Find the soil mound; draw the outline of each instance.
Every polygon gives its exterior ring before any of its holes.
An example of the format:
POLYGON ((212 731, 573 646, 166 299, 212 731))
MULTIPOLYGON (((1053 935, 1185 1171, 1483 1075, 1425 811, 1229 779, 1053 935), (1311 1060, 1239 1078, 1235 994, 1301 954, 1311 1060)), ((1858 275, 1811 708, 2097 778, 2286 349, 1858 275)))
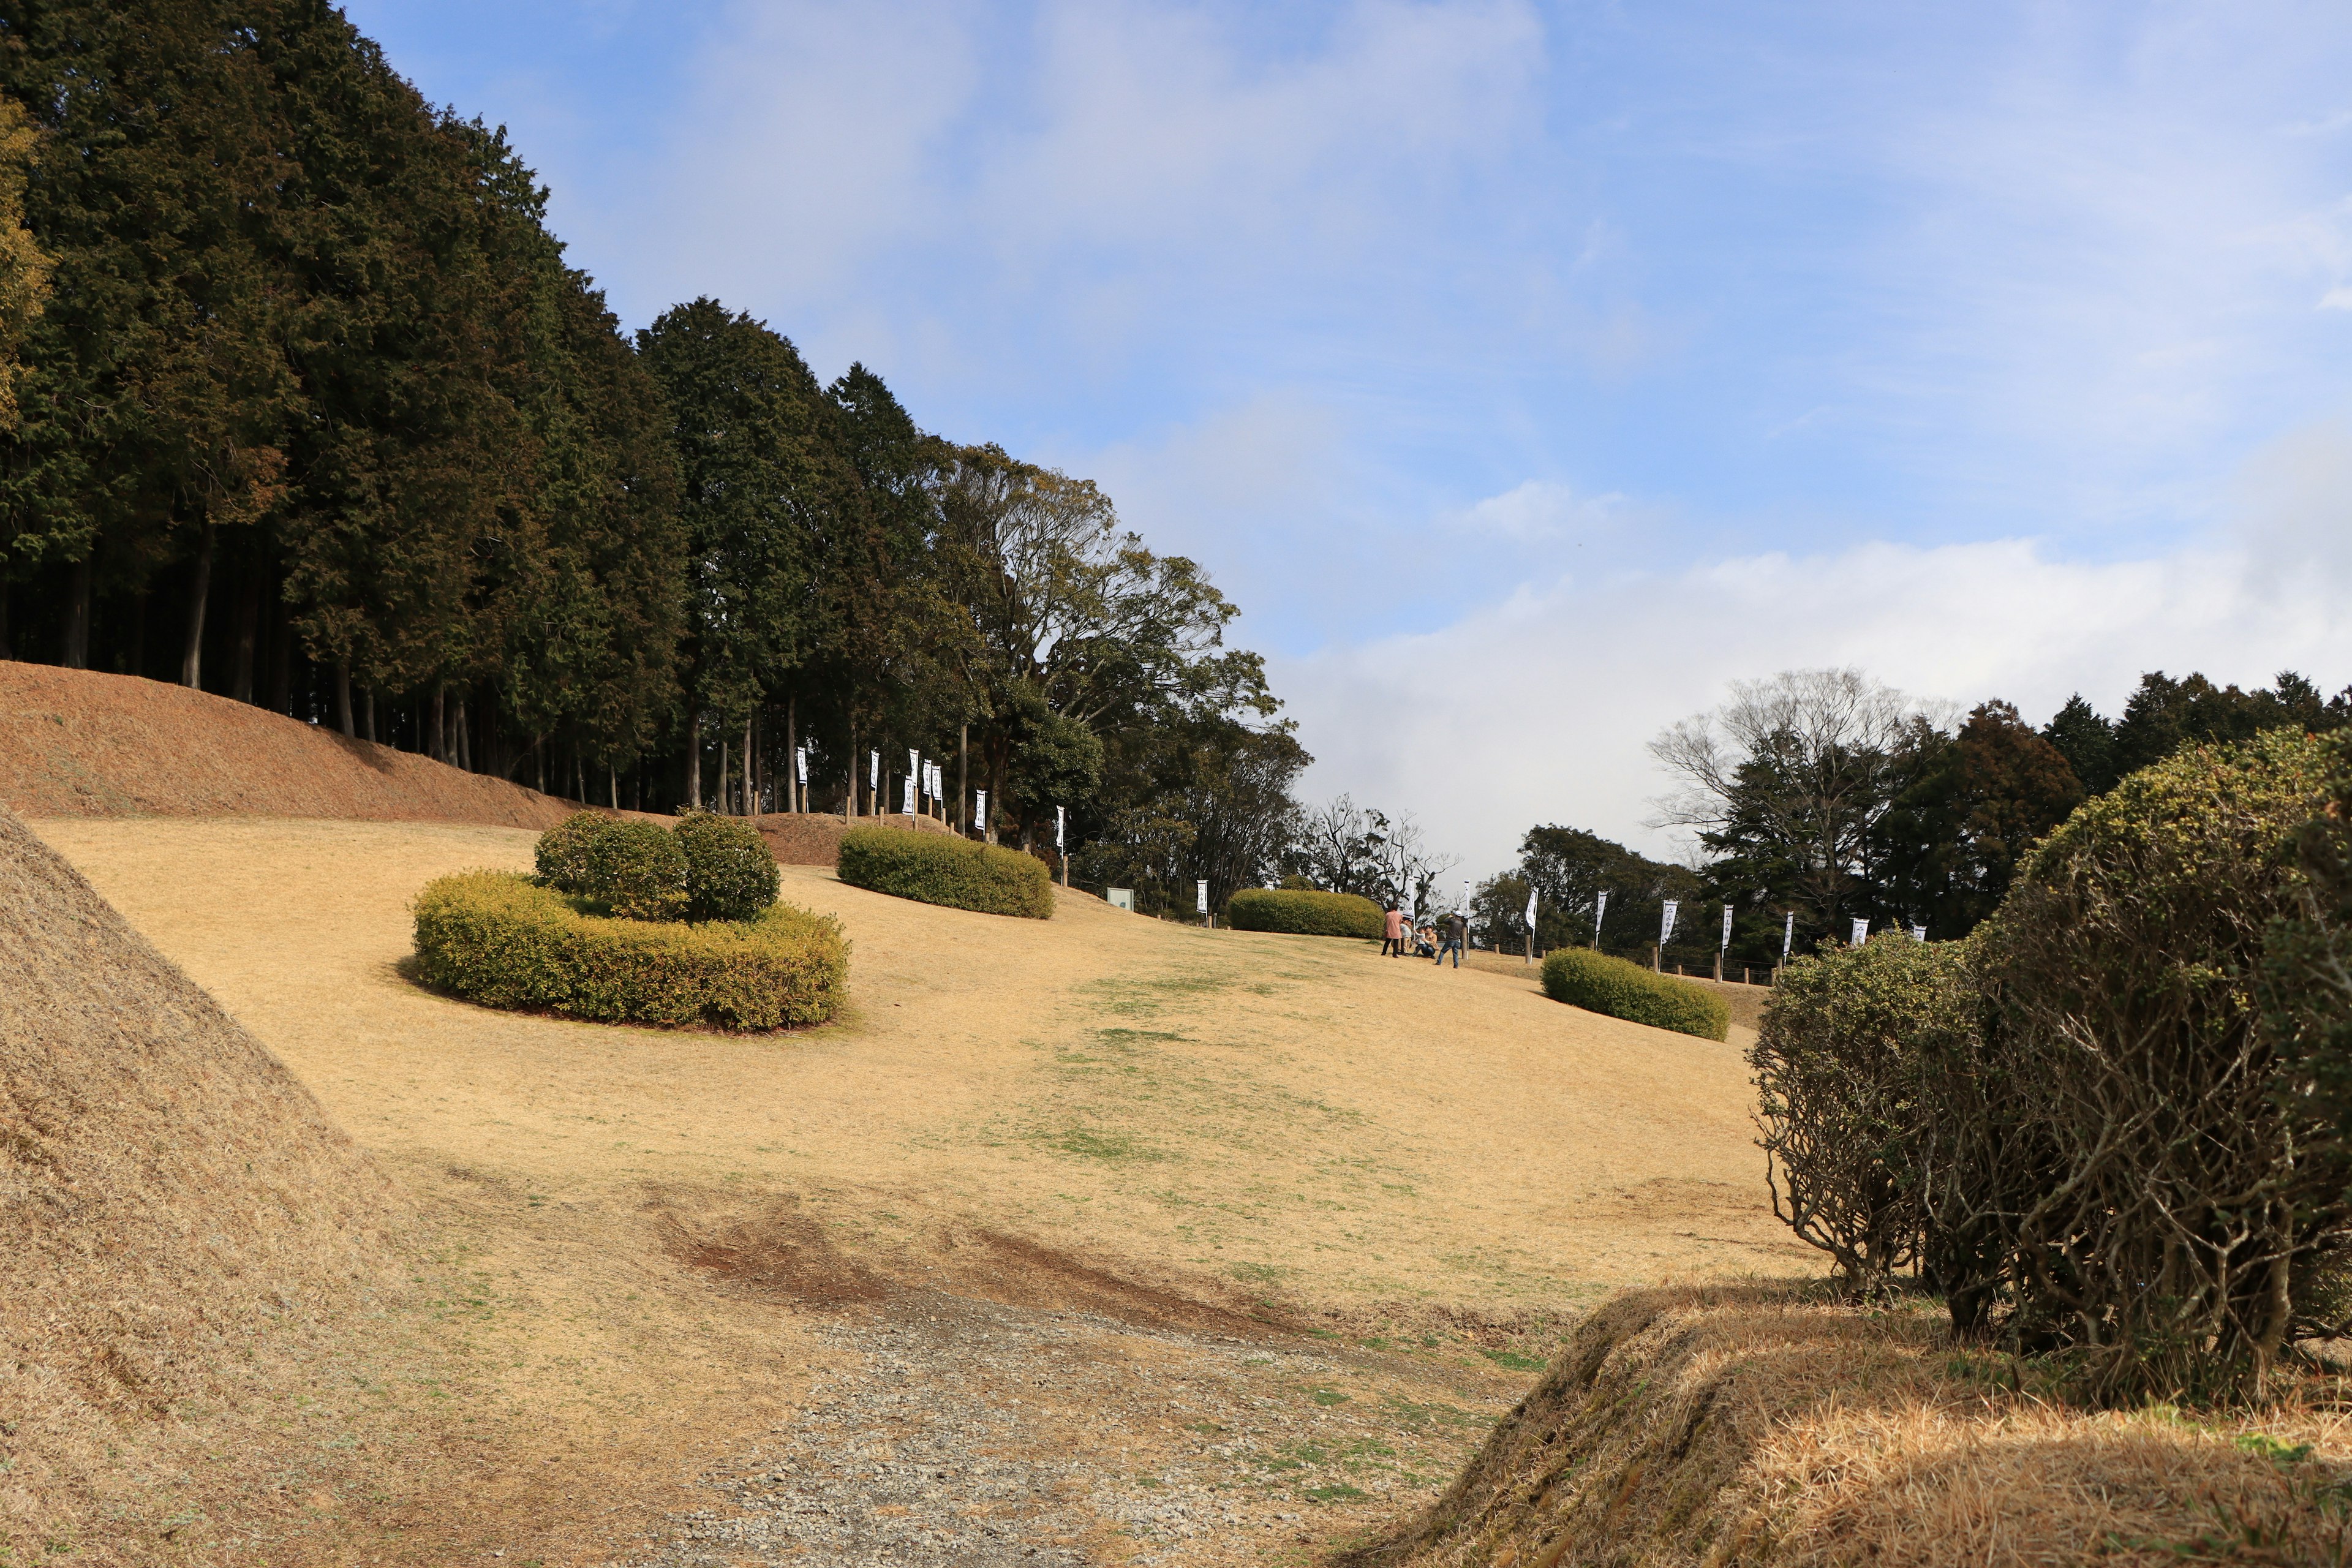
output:
POLYGON ((1536 1388, 1497 1428, 1450 1491, 1420 1521, 1336 1560, 1346 1568, 1423 1568, 1468 1563, 1504 1565, 1873 1563, 1937 1568, 1988 1563, 2173 1563, 2181 1561, 2337 1562, 2344 1520, 2327 1505, 2352 1478, 2352 1447, 2343 1415, 2292 1393, 2273 1406, 2189 1418, 2168 1405, 2124 1414, 2073 1410, 2039 1393, 2004 1356, 1957 1352, 1932 1307, 1864 1313, 1794 1286, 1635 1289, 1612 1299, 1587 1317, 1536 1388))
POLYGON ((388 1275, 387 1218, 398 1212, 387 1182, 277 1059, 133 930, 65 862, 0 809, 0 1542, 66 1539, 97 1517, 120 1517, 122 1474, 147 1437, 184 1424, 194 1413, 249 1399, 256 1357, 301 1322, 388 1275))
POLYGON ((358 740, 247 704, 145 679, 0 660, 0 805, 29 816, 257 816, 367 820, 443 820, 530 827, 551 826, 579 808, 531 789, 358 740))
POLYGON ((852 826, 879 826, 940 834, 952 834, 955 830, 933 818, 899 814, 861 817, 850 822, 837 814, 803 813, 782 813, 761 816, 753 819, 781 865, 837 866, 841 839, 852 826))

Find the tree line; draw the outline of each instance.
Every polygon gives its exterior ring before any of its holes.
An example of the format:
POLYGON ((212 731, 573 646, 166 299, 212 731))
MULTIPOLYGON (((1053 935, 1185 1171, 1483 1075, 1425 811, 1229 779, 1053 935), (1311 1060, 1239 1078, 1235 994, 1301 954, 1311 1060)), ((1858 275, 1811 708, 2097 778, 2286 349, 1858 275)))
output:
POLYGON ((1093 483, 920 429, 881 377, 860 363, 824 384, 783 333, 705 297, 627 333, 547 226, 547 193, 499 130, 428 103, 324 0, 23 0, 0 5, 0 655, 166 679, 602 805, 870 812, 918 808, 1044 852, 1062 808, 1097 879, 1229 891, 1271 875, 1296 813, 1289 784, 1307 761, 1253 655, 1223 645, 1234 609, 1193 562, 1147 549, 1093 483))
POLYGON ((1827 938, 1847 939, 1856 919, 1876 930, 1924 928, 1933 940, 1966 937, 2000 904, 2027 850, 2089 798, 2108 793, 2123 777, 2196 745, 2243 742, 2278 729, 2315 734, 2352 726, 2352 687, 2326 699, 2310 679, 2288 670, 2262 689, 2217 684, 2201 674, 2146 673, 2119 716, 2110 720, 2077 693, 2037 730, 2008 701, 1990 698, 1965 712, 1910 698, 1853 669, 1793 671, 1735 685, 1727 703, 1670 727, 1650 747, 1678 787, 1662 802, 1658 825, 1691 829, 1699 854, 1693 867, 1659 862, 1585 831, 1556 826, 1532 827, 1522 840, 1518 866, 1481 884, 1473 905, 1482 940, 1499 947, 1524 941, 1527 893, 1538 894, 1538 949, 1595 943, 1607 952, 1650 960, 1665 900, 1680 903, 1676 930, 1660 962, 1707 968, 1721 945, 1723 906, 1734 910, 1728 963, 1764 969, 1827 938))

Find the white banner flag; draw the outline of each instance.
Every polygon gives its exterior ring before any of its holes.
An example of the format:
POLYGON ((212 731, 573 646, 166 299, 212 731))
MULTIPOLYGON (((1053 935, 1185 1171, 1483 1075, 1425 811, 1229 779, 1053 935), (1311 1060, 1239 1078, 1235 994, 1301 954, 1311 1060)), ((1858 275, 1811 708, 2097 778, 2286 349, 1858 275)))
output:
POLYGON ((1911 928, 1911 934, 1914 941, 1924 944, 1927 940, 1927 927, 1923 924, 1914 924, 1911 928))
POLYGON ((869 752, 869 790, 878 790, 880 780, 879 750, 874 750, 869 752))
POLYGON ((904 814, 912 816, 918 814, 917 799, 918 779, 912 772, 904 776, 903 786, 904 814))
POLYGON ((796 749, 796 771, 798 783, 804 786, 808 781, 807 749, 803 746, 796 749))
POLYGON ((1781 961, 1784 965, 1789 962, 1793 937, 1793 910, 1787 912, 1784 926, 1784 939, 1781 961))
POLYGON ((1664 900, 1663 910, 1661 945, 1671 941, 1676 923, 1678 910, 1678 900, 1664 900))
POLYGON ((1066 842, 1066 808, 1056 805, 1056 830, 1055 844, 1057 852, 1064 849, 1066 842))
POLYGON ((910 782, 921 777, 923 771, 919 748, 910 748, 908 752, 908 766, 907 770, 910 782))
POLYGON ((1196 904, 1197 911, 1204 915, 1209 911, 1208 882, 1204 879, 1196 881, 1196 904))
POLYGON ((985 834, 988 819, 988 790, 981 789, 975 792, 976 797, 972 824, 975 828, 985 834))
POLYGON ((1529 892, 1525 913, 1525 917, 1529 932, 1533 931, 1537 921, 1538 900, 1537 892, 1531 888, 1529 892))
POLYGON ((1721 950, 1727 952, 1733 928, 1734 917, 1734 905, 1726 903, 1723 910, 1721 950))
POLYGON ((1867 942, 1870 924, 1868 918, 1855 919, 1852 921, 1852 945, 1858 947, 1867 942))
POLYGON ((1597 951, 1601 931, 1609 893, 1605 889, 1597 894, 1594 931, 1594 946, 1597 951))

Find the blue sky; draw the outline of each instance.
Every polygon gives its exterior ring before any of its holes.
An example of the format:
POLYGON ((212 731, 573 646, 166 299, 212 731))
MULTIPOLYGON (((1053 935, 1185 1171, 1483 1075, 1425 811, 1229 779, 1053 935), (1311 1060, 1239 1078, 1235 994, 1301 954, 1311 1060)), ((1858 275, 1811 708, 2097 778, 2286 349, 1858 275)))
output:
POLYGON ((1498 866, 1528 822, 1567 820, 1649 844, 1647 737, 1741 678, 1802 664, 1856 663, 1934 698, 2011 697, 2038 719, 2076 688, 2114 708, 2143 668, 2259 682, 2291 663, 2333 688, 2352 680, 2352 13, 2315 5, 641 5, 368 0, 350 14, 431 98, 503 123, 553 190, 553 223, 631 325, 704 291, 768 319, 829 375, 860 358, 887 376, 924 425, 1099 479, 1152 544, 1196 555, 1240 604, 1318 762, 1308 786, 1412 808, 1477 871, 1498 866))

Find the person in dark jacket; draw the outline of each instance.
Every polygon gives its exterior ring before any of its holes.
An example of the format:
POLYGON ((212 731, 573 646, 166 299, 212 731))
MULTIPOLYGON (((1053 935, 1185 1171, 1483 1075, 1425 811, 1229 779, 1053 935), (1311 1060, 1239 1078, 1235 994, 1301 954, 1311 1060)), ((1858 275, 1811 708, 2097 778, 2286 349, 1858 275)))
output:
POLYGON ((1447 915, 1441 922, 1443 942, 1433 961, 1442 967, 1447 952, 1453 953, 1457 971, 1461 965, 1463 950, 1465 943, 1467 922, 1464 915, 1458 911, 1447 915))

